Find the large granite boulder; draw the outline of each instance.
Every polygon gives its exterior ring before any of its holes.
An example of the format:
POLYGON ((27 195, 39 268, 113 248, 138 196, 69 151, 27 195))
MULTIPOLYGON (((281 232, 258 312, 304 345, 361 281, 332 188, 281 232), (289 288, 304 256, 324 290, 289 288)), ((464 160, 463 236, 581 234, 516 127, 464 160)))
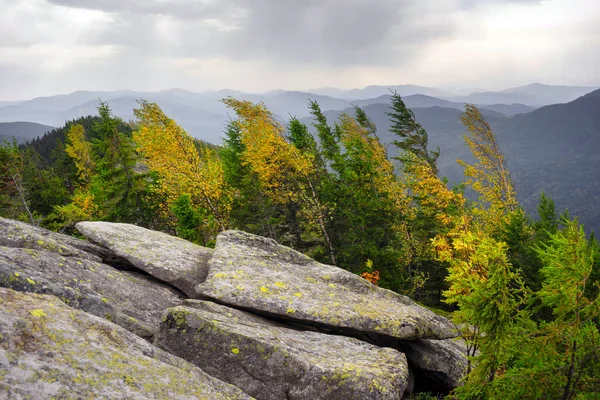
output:
POLYGON ((115 260, 116 256, 106 249, 83 240, 30 225, 23 222, 13 220, 0 217, 0 246, 16 248, 26 248, 38 250, 44 250, 54 252, 66 257, 71 256, 97 261, 108 260, 115 260))
POLYGON ((208 272, 208 267, 207 263, 212 254, 212 250, 194 244, 182 239, 163 233, 128 224, 104 222, 81 222, 76 224, 76 229, 90 240, 109 249, 117 255, 126 259, 138 268, 157 278, 178 288, 190 297, 195 297, 196 293, 194 287, 205 280, 208 272))
POLYGON ((0 247, 0 286, 20 291, 55 295, 71 306, 110 320, 145 338, 151 338, 164 309, 177 305, 181 302, 183 295, 170 286, 133 272, 117 270, 113 267, 84 258, 68 257, 46 251, 17 248, 0 247))
POLYGON ((210 376, 188 362, 156 348, 148 342, 112 323, 67 306, 56 297, 18 292, 7 289, 0 289, 0 398, 17 399, 81 399, 85 398, 126 399, 250 399, 247 395, 235 387, 210 376))
POLYGON ((274 317, 322 327, 348 334, 362 334, 412 340, 421 338, 444 339, 457 336, 450 321, 417 304, 407 297, 378 287, 356 275, 336 267, 321 264, 294 250, 280 245, 273 240, 238 231, 227 231, 218 235, 215 251, 209 263, 210 270, 206 281, 196 287, 197 294, 220 303, 274 317))
POLYGON ((409 374, 405 356, 397 350, 375 346, 357 339, 315 332, 295 330, 278 323, 241 311, 206 301, 187 300, 184 305, 169 309, 155 337, 156 346, 191 362, 209 374, 237 386, 245 392, 259 399, 399 399, 403 394, 408 382, 409 374))

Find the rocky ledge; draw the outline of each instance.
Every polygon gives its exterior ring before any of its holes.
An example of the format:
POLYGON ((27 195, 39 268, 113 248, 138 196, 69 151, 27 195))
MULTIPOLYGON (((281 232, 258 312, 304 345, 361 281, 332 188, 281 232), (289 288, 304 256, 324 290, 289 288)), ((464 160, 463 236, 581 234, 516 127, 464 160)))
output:
POLYGON ((0 217, 0 398, 58 398, 67 397, 213 399, 255 398, 260 399, 399 399, 415 391, 446 392, 459 385, 466 369, 465 353, 450 321, 400 295, 378 287, 347 271, 319 263, 270 239, 238 231, 227 231, 219 234, 214 251, 165 234, 130 225, 101 222, 83 222, 76 226, 89 242, 0 217))

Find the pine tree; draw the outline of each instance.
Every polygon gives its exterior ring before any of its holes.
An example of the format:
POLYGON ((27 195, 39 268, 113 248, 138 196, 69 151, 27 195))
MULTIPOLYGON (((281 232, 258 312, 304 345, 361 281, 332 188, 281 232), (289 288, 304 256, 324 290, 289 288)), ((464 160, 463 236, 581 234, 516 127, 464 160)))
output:
POLYGON ((393 143, 400 151, 400 158, 402 162, 404 152, 414 154, 417 158, 426 162, 432 170, 434 175, 438 174, 437 162, 440 152, 439 148, 435 151, 428 150, 428 135, 426 131, 416 120, 414 113, 407 108, 401 97, 397 92, 393 92, 391 98, 390 112, 386 113, 389 117, 390 121, 390 132, 398 137, 393 143))

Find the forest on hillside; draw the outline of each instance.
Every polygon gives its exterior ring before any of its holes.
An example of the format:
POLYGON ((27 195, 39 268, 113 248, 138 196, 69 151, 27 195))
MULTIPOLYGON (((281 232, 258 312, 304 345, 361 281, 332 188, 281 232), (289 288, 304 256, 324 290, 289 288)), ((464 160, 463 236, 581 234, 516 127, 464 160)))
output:
POLYGON ((397 93, 393 94, 387 114, 397 156, 390 157, 378 137, 377 128, 361 108, 355 106, 353 115, 342 113, 337 121, 328 121, 315 101, 309 104, 315 135, 299 120, 279 121, 264 104, 227 98, 222 101, 236 116, 226 127, 223 145, 215 146, 193 138, 153 102, 140 101, 132 123, 113 116, 108 103, 99 103, 98 116, 81 118, 24 145, 6 142, 0 146, 0 215, 74 235, 73 225, 80 221, 95 220, 130 223, 170 233, 204 246, 212 247, 217 233, 235 228, 271 238, 323 262, 351 271, 379 286, 401 293, 452 317, 468 347, 470 362, 466 382, 450 396, 462 399, 499 398, 554 398, 569 399, 600 398, 600 246, 592 233, 588 237, 575 216, 557 212, 552 199, 541 193, 536 217, 527 214, 518 202, 511 176, 492 129, 476 106, 467 105, 461 120, 465 127, 465 140, 473 155, 472 162, 460 161, 467 183, 452 188, 438 172, 437 158, 442 150, 429 148, 427 133, 397 93), (466 189, 478 194, 476 201, 465 198, 466 189))

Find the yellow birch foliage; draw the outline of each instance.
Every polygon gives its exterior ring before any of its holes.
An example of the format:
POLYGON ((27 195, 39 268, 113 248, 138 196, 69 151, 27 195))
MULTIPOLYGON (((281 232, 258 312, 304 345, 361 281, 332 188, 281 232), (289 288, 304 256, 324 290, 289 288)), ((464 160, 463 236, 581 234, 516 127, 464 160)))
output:
POLYGON ((92 175, 95 166, 91 156, 91 143, 85 140, 85 132, 84 127, 80 124, 76 124, 72 126, 67 134, 67 138, 68 142, 65 147, 65 151, 72 159, 76 166, 79 178, 84 184, 88 183, 92 175))
POLYGON ((480 196, 480 200, 488 205, 486 210, 483 203, 473 211, 480 220, 491 229, 496 229, 503 220, 504 216, 516 209, 518 203, 509 172, 506 166, 504 157, 500 151, 496 138, 488 123, 477 108, 473 105, 466 105, 466 112, 460 117, 468 132, 464 138, 476 160, 474 164, 468 164, 460 159, 458 163, 465 167, 464 175, 469 178, 467 182, 480 196))
POLYGON ((461 215, 463 209, 465 204, 465 199, 462 194, 450 190, 447 186, 435 173, 430 165, 425 161, 410 153, 404 155, 405 177, 406 183, 419 207, 422 213, 427 216, 432 217, 446 228, 451 228, 456 221, 455 217, 461 215))
POLYGON ((307 232, 315 227, 320 230, 326 245, 328 249, 331 263, 335 265, 336 261, 333 245, 326 227, 329 209, 318 198, 316 183, 317 180, 314 155, 303 152, 285 139, 283 125, 276 121, 273 115, 262 103, 256 104, 246 101, 241 101, 230 97, 223 100, 226 105, 235 111, 238 117, 238 125, 242 134, 241 140, 245 147, 245 151, 242 157, 242 163, 249 166, 256 175, 261 186, 267 196, 276 203, 285 204, 296 202, 300 205, 299 215, 304 227, 307 232))
POLYGON ((225 181, 222 165, 216 153, 208 148, 204 149, 201 155, 197 150, 192 137, 187 134, 175 121, 167 117, 156 103, 141 101, 140 108, 134 111, 140 122, 140 128, 133 133, 133 138, 137 146, 137 151, 143 156, 148 167, 159 174, 159 190, 166 199, 163 212, 169 213, 173 203, 183 194, 190 194, 193 206, 201 206, 213 215, 222 230, 227 229, 231 204, 231 191, 225 181))
POLYGON ((94 202, 94 197, 90 192, 88 188, 81 188, 76 190, 71 199, 71 203, 64 205, 58 205, 54 206, 54 217, 63 222, 60 224, 63 226, 72 226, 76 223, 82 221, 92 221, 102 219, 103 215, 98 207, 94 202))
POLYGON ((284 135, 284 127, 273 116, 263 103, 255 104, 249 102, 228 98, 223 100, 226 105, 234 110, 239 118, 238 123, 242 133, 242 142, 247 150, 243 155, 243 163, 250 166, 257 176, 261 185, 267 194, 273 201, 283 204, 297 200, 307 185, 307 181, 314 172, 313 157, 309 154, 302 153, 294 146, 286 141, 284 135))

